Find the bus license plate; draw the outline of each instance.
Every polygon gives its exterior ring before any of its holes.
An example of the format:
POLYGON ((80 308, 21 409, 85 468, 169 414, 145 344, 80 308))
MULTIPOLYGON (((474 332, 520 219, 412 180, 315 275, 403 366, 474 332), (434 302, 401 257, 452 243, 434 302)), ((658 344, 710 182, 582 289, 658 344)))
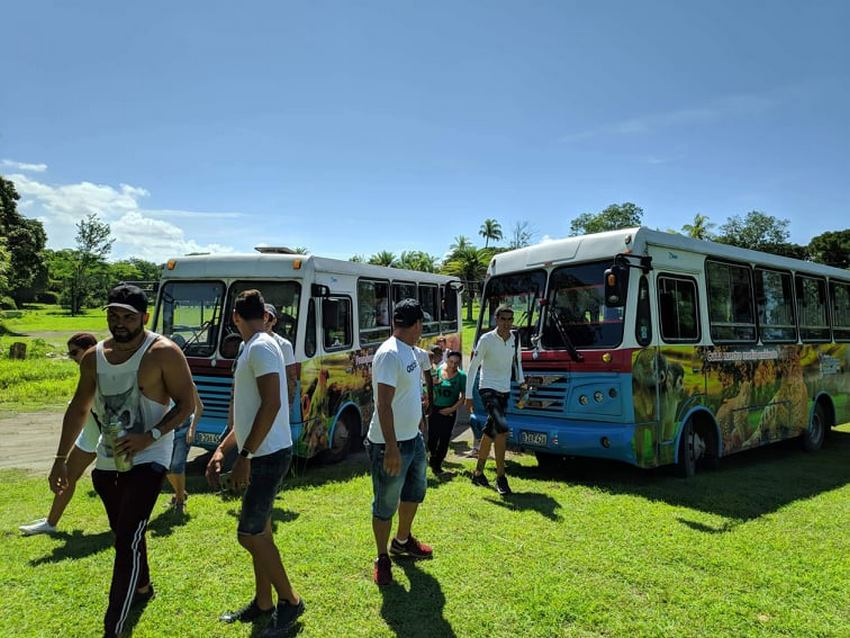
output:
POLYGON ((522 431, 521 436, 521 443, 526 444, 544 447, 548 446, 548 438, 546 433, 527 431, 522 431))
POLYGON ((213 433, 201 432, 197 432, 195 438, 195 444, 218 444, 220 440, 220 435, 213 433))

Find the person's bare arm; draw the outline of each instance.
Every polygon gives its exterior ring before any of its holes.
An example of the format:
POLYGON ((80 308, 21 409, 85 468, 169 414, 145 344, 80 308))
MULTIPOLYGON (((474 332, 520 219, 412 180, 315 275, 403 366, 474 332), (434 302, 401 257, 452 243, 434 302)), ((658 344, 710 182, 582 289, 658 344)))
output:
POLYGON ((191 444, 194 440, 197 426, 203 414, 204 406, 196 387, 193 383, 194 409, 193 415, 187 435, 187 443, 191 444))
POLYGON ((84 357, 80 366, 80 375, 75 393, 64 415, 60 439, 52 468, 48 479, 51 491, 58 494, 68 487, 66 460, 75 440, 84 426, 90 412, 96 390, 96 351, 92 348, 84 357))
POLYGON ((291 364, 286 366, 287 387, 289 404, 291 410, 295 397, 296 379, 297 381, 296 372, 297 365, 291 364))
POLYGON ((217 490, 220 486, 220 477, 222 470, 222 465, 226 454, 229 449, 236 445, 235 431, 231 429, 214 452, 210 459, 206 468, 205 475, 210 486, 217 490))
MULTIPOLYGON (((280 377, 278 373, 270 373, 255 378, 260 398, 260 404, 248 435, 242 447, 250 453, 254 453, 262 443, 271 429, 282 404, 280 397, 280 377)), ((235 489, 240 490, 248 485, 250 473, 250 460, 240 455, 236 460, 231 473, 231 477, 235 489)))

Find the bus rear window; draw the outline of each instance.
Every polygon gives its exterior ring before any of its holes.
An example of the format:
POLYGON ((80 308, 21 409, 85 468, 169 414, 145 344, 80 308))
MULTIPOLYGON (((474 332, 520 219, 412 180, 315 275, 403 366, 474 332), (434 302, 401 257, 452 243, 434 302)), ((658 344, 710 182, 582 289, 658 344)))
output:
POLYGON ((562 330, 576 348, 597 348, 618 346, 622 341, 624 326, 624 308, 607 308, 604 302, 604 272, 610 263, 599 262, 558 268, 552 272, 549 283, 547 317, 543 333, 543 345, 548 348, 559 349, 565 347, 562 330))

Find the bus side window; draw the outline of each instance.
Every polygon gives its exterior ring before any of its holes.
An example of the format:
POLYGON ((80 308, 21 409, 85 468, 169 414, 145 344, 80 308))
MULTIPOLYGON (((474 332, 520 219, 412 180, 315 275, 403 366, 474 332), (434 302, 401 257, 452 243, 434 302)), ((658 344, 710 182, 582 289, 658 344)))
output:
POLYGON ((651 317, 648 280, 646 275, 642 275, 638 284, 638 296, 636 308, 636 325, 635 334, 637 342, 643 346, 648 346, 652 339, 652 334, 651 317))
POLYGON ((832 305, 832 317, 834 337, 836 341, 850 341, 850 285, 834 281, 830 281, 830 286, 832 305))
POLYGON ((325 350, 339 350, 349 348, 352 344, 351 315, 351 299, 343 297, 329 297, 322 300, 322 320, 324 337, 323 342, 325 350))
POLYGON ((308 309, 305 333, 305 341, 304 345, 305 355, 308 357, 313 357, 316 353, 317 342, 316 341, 316 314, 315 301, 311 298, 308 302, 308 309))

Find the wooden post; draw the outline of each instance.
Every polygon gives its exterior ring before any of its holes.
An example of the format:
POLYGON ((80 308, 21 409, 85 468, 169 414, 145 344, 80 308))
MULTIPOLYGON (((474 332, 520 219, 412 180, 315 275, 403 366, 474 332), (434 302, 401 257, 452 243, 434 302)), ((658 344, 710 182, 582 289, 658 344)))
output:
POLYGON ((11 345, 9 355, 10 359, 25 359, 26 357, 27 344, 23 342, 16 342, 11 345))

